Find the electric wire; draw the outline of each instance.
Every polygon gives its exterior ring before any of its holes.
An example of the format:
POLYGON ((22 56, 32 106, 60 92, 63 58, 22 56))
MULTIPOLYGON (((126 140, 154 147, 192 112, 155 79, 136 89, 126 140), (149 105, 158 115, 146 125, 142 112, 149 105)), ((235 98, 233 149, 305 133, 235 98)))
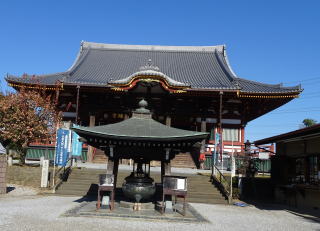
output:
POLYGON ((320 60, 316 59, 311 62, 309 61, 304 63, 296 64, 291 64, 290 66, 284 67, 279 68, 263 72, 255 73, 254 73, 251 75, 261 74, 273 72, 275 72, 279 70, 291 69, 292 70, 298 70, 308 67, 312 65, 313 67, 314 63, 318 63, 319 61, 320 60), (305 64, 310 64, 303 67, 300 66, 305 64), (299 67, 299 69, 295 69, 291 67, 299 67))
POLYGON ((313 92, 315 93, 310 93, 302 94, 302 96, 313 94, 320 94, 320 92, 313 92))
MULTIPOLYGON (((293 109, 289 109, 277 110, 276 112, 284 111, 288 111, 297 110, 297 108, 291 108, 293 109)), ((320 107, 309 107, 305 108, 299 108, 299 110, 304 109, 312 109, 319 108, 320 110, 320 107)))
POLYGON ((305 80, 299 80, 292 82, 285 82, 285 84, 288 84, 300 82, 304 82, 317 79, 320 79, 320 77, 316 77, 318 78, 314 78, 305 80))
POLYGON ((310 112, 316 111, 320 111, 320 109, 316 110, 312 110, 300 111, 291 111, 285 112, 273 113, 271 112, 272 113, 268 113, 272 115, 279 114, 294 113, 310 112))

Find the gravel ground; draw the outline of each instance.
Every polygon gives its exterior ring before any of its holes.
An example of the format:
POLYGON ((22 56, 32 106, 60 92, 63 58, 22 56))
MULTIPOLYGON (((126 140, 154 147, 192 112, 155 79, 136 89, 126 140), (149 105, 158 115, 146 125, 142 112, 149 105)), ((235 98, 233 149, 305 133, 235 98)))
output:
POLYGON ((212 224, 178 223, 168 222, 148 222, 104 219, 83 217, 60 217, 60 214, 77 205, 80 197, 36 196, 36 190, 32 188, 13 185, 7 185, 16 188, 7 194, 0 196, 0 229, 3 230, 99 230, 190 230, 247 230, 320 230, 320 223, 300 217, 284 211, 270 208, 257 208, 253 206, 244 207, 240 207, 229 205, 213 205, 190 203, 194 208, 212 222, 212 224))
POLYGON ((7 192, 6 197, 9 196, 13 197, 24 196, 32 196, 37 195, 38 191, 36 188, 32 187, 16 185, 17 184, 7 184, 7 192))

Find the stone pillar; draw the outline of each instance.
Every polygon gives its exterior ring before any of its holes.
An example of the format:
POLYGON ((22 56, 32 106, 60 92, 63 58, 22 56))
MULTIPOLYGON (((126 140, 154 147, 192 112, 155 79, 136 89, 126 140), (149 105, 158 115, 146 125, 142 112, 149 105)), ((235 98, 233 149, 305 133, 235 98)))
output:
POLYGON ((13 160, 12 155, 10 155, 9 154, 8 159, 7 163, 8 161, 8 166, 12 166, 13 164, 13 160))
MULTIPOLYGON (((169 157, 170 151, 172 149, 165 149, 166 153, 165 160, 161 162, 164 164, 161 164, 162 170, 161 168, 161 173, 164 172, 164 175, 171 175, 171 165, 169 157)), ((166 195, 165 198, 165 213, 170 214, 174 213, 173 212, 172 201, 172 196, 170 195, 166 195)))
MULTIPOLYGON (((87 160, 86 162, 88 163, 92 163, 93 147, 89 145, 88 147, 87 160)), ((93 126, 95 126, 95 113, 90 113, 90 127, 93 126)))

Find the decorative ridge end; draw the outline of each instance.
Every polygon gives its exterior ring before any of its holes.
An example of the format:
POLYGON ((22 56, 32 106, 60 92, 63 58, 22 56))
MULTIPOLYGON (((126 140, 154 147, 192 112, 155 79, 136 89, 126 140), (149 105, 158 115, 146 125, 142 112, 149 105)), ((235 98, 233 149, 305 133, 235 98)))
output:
POLYGON ((239 84, 238 78, 236 76, 232 82, 235 86, 237 90, 238 89, 242 89, 241 88, 239 84))
POLYGON ((151 59, 150 58, 147 64, 140 67, 140 71, 145 71, 150 70, 159 72, 160 71, 158 67, 153 64, 151 59))

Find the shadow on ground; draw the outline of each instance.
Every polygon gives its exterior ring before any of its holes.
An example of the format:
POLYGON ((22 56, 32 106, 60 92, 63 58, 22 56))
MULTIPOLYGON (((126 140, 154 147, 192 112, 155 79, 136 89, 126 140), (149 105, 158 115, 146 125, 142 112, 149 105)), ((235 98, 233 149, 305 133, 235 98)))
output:
POLYGON ((273 201, 274 200, 268 199, 260 199, 256 200, 247 198, 243 199, 241 199, 241 201, 249 205, 255 206, 257 208, 261 210, 271 210, 286 211, 296 215, 299 216, 309 219, 311 219, 317 222, 320 222, 320 216, 319 212, 315 212, 313 211, 296 208, 294 206, 290 206, 282 204, 278 204, 273 201))
POLYGON ((14 187, 7 187, 7 193, 8 193, 14 190, 16 188, 14 187))

